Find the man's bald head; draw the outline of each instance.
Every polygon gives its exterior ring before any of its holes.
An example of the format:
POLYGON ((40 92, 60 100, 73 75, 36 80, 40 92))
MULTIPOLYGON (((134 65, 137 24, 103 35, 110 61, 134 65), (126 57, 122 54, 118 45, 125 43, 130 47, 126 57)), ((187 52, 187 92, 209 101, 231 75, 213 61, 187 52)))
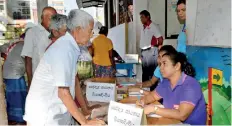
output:
POLYGON ((56 10, 52 7, 45 7, 42 12, 41 18, 42 20, 42 24, 46 30, 47 29, 48 29, 50 24, 50 20, 53 15, 57 14, 56 10))

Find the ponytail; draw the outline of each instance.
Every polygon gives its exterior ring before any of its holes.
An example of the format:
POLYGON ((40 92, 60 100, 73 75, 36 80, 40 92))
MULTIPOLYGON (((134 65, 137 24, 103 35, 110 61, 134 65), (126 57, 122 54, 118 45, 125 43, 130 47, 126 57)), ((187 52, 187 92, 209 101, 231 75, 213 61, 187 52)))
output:
POLYGON ((192 64, 190 64, 187 60, 187 58, 185 54, 180 52, 179 51, 176 58, 177 60, 175 61, 180 62, 181 66, 181 71, 185 73, 185 74, 190 76, 195 77, 196 73, 194 68, 193 68, 192 64))
POLYGON ((195 77, 196 73, 194 68, 189 62, 185 62, 182 67, 183 68, 181 68, 183 72, 187 75, 192 76, 190 77, 195 77))

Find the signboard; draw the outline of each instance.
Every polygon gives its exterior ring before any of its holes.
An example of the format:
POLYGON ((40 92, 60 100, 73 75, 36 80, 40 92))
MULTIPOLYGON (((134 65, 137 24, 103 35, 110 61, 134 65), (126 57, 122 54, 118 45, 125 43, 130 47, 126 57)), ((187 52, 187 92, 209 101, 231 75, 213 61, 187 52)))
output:
POLYGON ((125 55, 124 59, 126 63, 138 63, 139 59, 139 58, 138 54, 125 54, 125 55))
POLYGON ((222 86, 223 82, 223 71, 213 68, 211 68, 211 74, 212 84, 218 85, 222 86))
POLYGON ((111 100, 114 101, 116 100, 116 84, 110 83, 105 83, 91 82, 87 82, 86 92, 86 96, 88 101, 103 102, 110 102, 111 100))
POLYGON ((213 84, 222 86, 223 82, 222 80, 223 76, 223 71, 218 69, 212 68, 208 68, 208 81, 209 79, 208 84, 208 98, 209 114, 209 120, 208 124, 211 125, 212 125, 212 86, 213 84))
POLYGON ((132 106, 119 103, 112 101, 111 101, 109 106, 108 115, 108 125, 111 126, 134 126, 141 125, 142 121, 143 114, 143 110, 139 108, 134 107, 132 106))

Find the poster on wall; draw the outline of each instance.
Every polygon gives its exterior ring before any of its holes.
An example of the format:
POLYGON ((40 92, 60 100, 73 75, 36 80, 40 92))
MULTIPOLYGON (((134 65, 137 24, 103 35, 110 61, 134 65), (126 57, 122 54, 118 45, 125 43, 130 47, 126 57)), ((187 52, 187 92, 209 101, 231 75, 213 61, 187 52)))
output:
POLYGON ((179 0, 165 0, 165 38, 168 39, 176 39, 183 26, 184 25, 181 25, 178 19, 176 11, 176 5, 178 1, 179 0))

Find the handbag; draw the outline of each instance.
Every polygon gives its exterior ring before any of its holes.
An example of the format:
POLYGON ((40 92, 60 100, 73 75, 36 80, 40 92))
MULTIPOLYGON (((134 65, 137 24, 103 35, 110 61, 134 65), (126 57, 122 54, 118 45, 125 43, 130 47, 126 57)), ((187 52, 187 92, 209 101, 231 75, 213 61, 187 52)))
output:
POLYGON ((81 80, 85 80, 89 78, 92 78, 93 76, 93 65, 92 61, 78 61, 77 66, 77 72, 79 76, 80 81, 81 80))

